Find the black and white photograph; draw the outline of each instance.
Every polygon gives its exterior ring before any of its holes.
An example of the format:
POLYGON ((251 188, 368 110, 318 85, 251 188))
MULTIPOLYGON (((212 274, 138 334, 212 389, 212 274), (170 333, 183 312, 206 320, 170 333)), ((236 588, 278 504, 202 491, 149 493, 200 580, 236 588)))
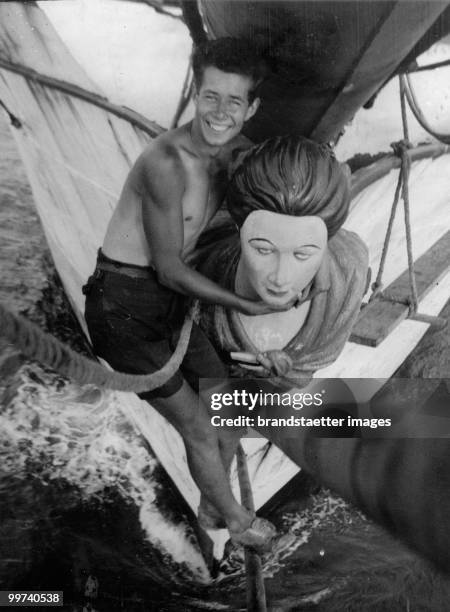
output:
POLYGON ((0 0, 0 606, 90 612, 446 612, 450 607, 450 8, 449 0, 0 0))

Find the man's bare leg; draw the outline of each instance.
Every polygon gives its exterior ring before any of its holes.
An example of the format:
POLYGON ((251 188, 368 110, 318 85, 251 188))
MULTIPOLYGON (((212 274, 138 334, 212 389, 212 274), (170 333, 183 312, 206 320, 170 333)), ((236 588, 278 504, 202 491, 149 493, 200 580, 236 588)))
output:
POLYGON ((237 450, 240 441, 248 429, 240 427, 238 428, 233 428, 221 428, 218 434, 219 450, 226 473, 229 474, 232 462, 237 450))
MULTIPOLYGON (((231 464, 236 453, 240 440, 246 432, 246 428, 240 428, 228 427, 218 429, 218 440, 220 456, 228 481, 230 472, 231 464)), ((199 508, 199 518, 202 524, 207 528, 215 529, 224 527, 224 520, 219 510, 211 499, 206 494, 202 493, 199 508)))
POLYGON ((253 516, 236 501, 232 492, 224 463, 229 467, 240 437, 233 441, 234 447, 233 453, 230 444, 223 442, 219 445, 218 432, 212 425, 205 405, 199 397, 185 381, 180 390, 168 398, 157 398, 150 403, 175 427, 182 437, 185 445, 188 463, 193 478, 200 490, 211 502, 223 518, 230 532, 241 532, 245 530, 252 524, 253 516))

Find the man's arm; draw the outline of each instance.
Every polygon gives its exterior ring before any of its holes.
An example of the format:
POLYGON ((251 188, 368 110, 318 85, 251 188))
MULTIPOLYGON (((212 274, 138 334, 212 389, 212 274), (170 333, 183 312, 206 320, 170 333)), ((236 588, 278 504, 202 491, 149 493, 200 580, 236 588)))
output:
MULTIPOLYGON (((261 301, 251 301, 223 288, 184 263, 182 259, 184 240, 182 201, 185 186, 184 171, 176 151, 164 153, 154 151, 147 157, 144 168, 143 219, 144 229, 150 249, 153 263, 160 283, 179 293, 197 298, 208 303, 219 304, 227 308, 235 309, 247 315, 265 314, 274 310, 261 301)), ((293 305, 279 309, 284 310, 293 305)))

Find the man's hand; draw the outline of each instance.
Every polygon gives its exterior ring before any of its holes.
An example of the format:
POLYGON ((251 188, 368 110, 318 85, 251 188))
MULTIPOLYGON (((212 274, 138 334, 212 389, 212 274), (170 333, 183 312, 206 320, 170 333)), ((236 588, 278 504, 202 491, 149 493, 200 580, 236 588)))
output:
POLYGON ((241 305, 238 309, 242 314, 249 316, 255 316, 269 314, 275 312, 284 312, 290 309, 295 306, 298 300, 298 297, 294 297, 288 302, 284 304, 278 305, 270 305, 261 300, 255 301, 250 300, 242 298, 241 305))

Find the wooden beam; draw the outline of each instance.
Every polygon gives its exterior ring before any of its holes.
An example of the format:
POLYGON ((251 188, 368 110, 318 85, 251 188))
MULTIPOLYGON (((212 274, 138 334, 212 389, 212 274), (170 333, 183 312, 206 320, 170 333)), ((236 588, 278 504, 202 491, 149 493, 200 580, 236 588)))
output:
MULTIPOLYGON (((409 310, 407 304, 391 301, 384 297, 380 296, 371 301, 362 309, 350 336, 350 341, 368 346, 376 347, 383 341, 398 324, 408 316, 409 310)), ((419 303, 443 277, 450 268, 450 230, 441 238, 425 253, 415 262, 415 272, 417 287, 417 292, 419 303)), ((410 293, 408 269, 385 289, 385 293, 396 297, 406 302, 410 293)))
POLYGON ((77 85, 52 77, 40 73, 26 66, 5 60, 0 58, 0 68, 16 74, 19 74, 28 80, 61 92, 73 97, 77 98, 103 109, 116 116, 127 121, 149 135, 151 138, 155 138, 165 130, 155 122, 148 119, 139 113, 129 108, 111 103, 104 97, 94 92, 89 91, 77 85))
MULTIPOLYGON (((351 201, 355 198, 366 188, 385 176, 392 170, 401 167, 401 158, 393 154, 386 154, 385 157, 378 159, 369 165, 360 168, 352 174, 351 183, 351 201)), ((407 153, 410 162, 415 162, 424 159, 430 158, 434 159, 450 152, 449 145, 438 143, 421 145, 408 150, 407 153)))

